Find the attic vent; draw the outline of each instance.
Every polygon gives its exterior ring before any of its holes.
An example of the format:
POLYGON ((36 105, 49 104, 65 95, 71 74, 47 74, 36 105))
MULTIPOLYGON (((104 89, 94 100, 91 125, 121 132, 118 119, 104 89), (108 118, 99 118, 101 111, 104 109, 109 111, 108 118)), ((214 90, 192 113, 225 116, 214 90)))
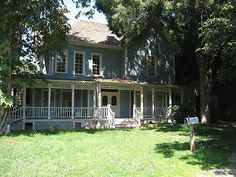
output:
POLYGON ((25 122, 25 130, 29 131, 33 130, 33 122, 25 122))
POLYGON ((75 129, 80 129, 82 126, 82 122, 75 122, 75 129))

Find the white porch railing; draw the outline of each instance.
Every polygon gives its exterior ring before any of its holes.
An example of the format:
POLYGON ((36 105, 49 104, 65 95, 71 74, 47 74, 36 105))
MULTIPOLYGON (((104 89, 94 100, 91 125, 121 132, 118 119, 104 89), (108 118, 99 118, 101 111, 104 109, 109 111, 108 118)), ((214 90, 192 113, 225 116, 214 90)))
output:
POLYGON ((52 119, 55 118, 71 118, 72 114, 72 108, 70 107, 51 107, 50 110, 50 115, 52 119))
POLYGON ((107 117, 109 121, 110 125, 110 128, 115 128, 115 114, 112 110, 110 105, 107 106, 108 112, 108 116, 107 117))
POLYGON ((18 108, 14 108, 11 113, 12 122, 13 122, 22 118, 23 114, 23 108, 21 107, 16 107, 18 108))
POLYGON ((95 108, 89 107, 91 108, 85 107, 75 107, 74 110, 74 117, 77 118, 93 118, 96 112, 97 112, 97 108, 95 108))
POLYGON ((154 107, 154 108, 154 112, 152 110, 153 108, 151 107, 144 107, 143 114, 144 114, 143 117, 145 118, 149 118, 155 116, 153 117, 169 117, 171 112, 171 109, 168 107, 154 107), (154 113, 154 115, 152 114, 154 113))
POLYGON ((133 109, 133 119, 137 122, 140 127, 141 125, 141 120, 142 116, 141 109, 140 107, 136 107, 134 104, 133 109))
MULTIPOLYGON (((103 119, 114 118, 114 113, 109 106, 105 107, 101 107, 100 109, 96 107, 75 107, 74 110, 74 117, 75 119, 82 118, 94 118, 103 119)), ((48 111, 48 107, 25 107, 25 118, 28 119, 45 119, 49 118, 48 111)), ((50 118, 53 119, 68 118, 72 118, 72 108, 70 107, 51 107, 50 110, 50 118)), ((23 118, 23 114, 24 110, 23 107, 19 107, 12 110, 11 115, 13 120, 19 119, 23 118)))
POLYGON ((152 107, 144 107, 143 110, 143 116, 146 117, 152 117, 152 107))
MULTIPOLYGON (((24 118, 47 118, 48 116, 48 108, 46 107, 26 107, 25 111, 26 115, 25 115, 26 117, 24 118)), ((22 109, 23 111, 23 108, 22 109)))

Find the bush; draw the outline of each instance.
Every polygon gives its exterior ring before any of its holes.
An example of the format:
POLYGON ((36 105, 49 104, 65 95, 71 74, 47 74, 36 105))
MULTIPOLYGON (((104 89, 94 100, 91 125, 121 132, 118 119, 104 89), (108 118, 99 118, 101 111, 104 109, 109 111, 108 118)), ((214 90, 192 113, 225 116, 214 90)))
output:
POLYGON ((186 107, 185 107, 182 105, 175 105, 173 106, 172 106, 171 110, 171 114, 172 118, 177 122, 175 123, 184 123, 184 118, 188 117, 191 113, 191 110, 186 107))

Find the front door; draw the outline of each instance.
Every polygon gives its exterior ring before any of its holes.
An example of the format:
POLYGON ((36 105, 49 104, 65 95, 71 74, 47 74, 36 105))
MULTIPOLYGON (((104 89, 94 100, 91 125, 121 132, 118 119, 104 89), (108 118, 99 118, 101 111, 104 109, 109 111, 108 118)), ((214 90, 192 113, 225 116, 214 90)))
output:
POLYGON ((119 117, 120 115, 120 96, 119 92, 102 92, 102 106, 107 106, 109 103, 111 106, 111 108, 114 113, 115 111, 115 117, 119 117))

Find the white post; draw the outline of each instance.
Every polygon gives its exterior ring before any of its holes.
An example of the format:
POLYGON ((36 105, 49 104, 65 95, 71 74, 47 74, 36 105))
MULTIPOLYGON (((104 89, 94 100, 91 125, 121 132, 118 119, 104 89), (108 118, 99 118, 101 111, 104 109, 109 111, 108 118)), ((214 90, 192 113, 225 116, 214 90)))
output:
POLYGON ((96 87, 94 87, 93 94, 93 106, 95 109, 96 105, 96 87))
POLYGON ((48 84, 48 119, 51 119, 50 111, 51 107, 51 84, 48 84))
POLYGON ((125 46, 125 79, 127 76, 128 66, 127 68, 128 63, 127 52, 127 46, 125 46))
POLYGON ((75 87, 76 86, 72 85, 72 98, 71 96, 72 100, 71 104, 72 103, 71 105, 71 110, 72 108, 71 113, 72 114, 71 117, 73 120, 74 118, 74 101, 75 91, 75 87))
POLYGON ((133 90, 134 95, 133 93, 134 98, 133 103, 135 106, 136 104, 136 90, 133 90))
MULTIPOLYGON (((35 107, 35 89, 36 88, 33 88, 32 93, 32 103, 33 101, 32 106, 35 107)), ((33 115, 35 118, 35 108, 33 110, 33 115)))
POLYGON ((152 118, 156 117, 155 116, 154 114, 155 108, 155 104, 154 106, 155 99, 154 101, 155 97, 154 99, 155 95, 154 88, 152 88, 152 118))
POLYGON ((184 96, 183 89, 181 89, 181 90, 181 103, 183 106, 184 101, 183 94, 184 96))
POLYGON ((172 92, 171 88, 168 89, 169 97, 169 113, 171 113, 172 103, 172 92))
POLYGON ((23 89, 23 119, 27 118, 26 117, 26 86, 24 86, 23 89))
POLYGON ((141 112, 142 118, 143 116, 143 107, 144 109, 143 105, 144 107, 143 98, 144 98, 143 95, 143 87, 141 87, 140 94, 140 98, 141 104, 140 102, 141 112))
POLYGON ((97 86, 98 86, 98 96, 97 94, 98 99, 97 97, 98 103, 98 108, 101 108, 101 84, 99 82, 97 86))

